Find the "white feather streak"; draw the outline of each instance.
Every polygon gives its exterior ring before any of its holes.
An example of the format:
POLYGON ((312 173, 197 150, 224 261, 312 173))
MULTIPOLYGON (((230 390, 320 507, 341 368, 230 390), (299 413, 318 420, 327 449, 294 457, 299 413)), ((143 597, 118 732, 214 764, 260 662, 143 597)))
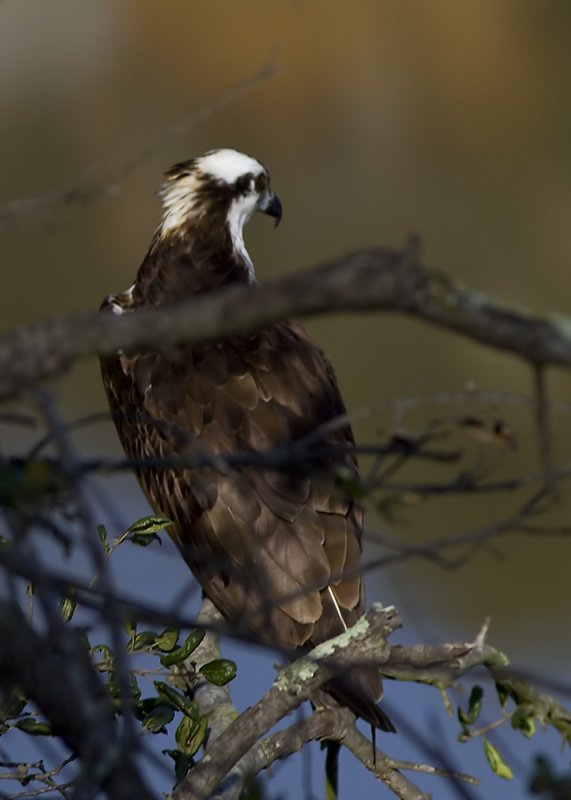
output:
POLYGON ((343 617, 337 600, 331 587, 332 586, 328 586, 327 589, 333 603, 342 625, 345 632, 348 628, 348 627, 343 617))

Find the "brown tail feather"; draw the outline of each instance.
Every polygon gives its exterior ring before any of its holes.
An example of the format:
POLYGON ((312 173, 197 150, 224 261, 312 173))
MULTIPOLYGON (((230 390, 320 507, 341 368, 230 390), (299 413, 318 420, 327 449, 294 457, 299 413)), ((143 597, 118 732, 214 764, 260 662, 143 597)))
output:
POLYGON ((325 688, 316 694, 317 704, 327 707, 338 704, 347 707, 357 716, 377 728, 386 732, 397 732, 393 722, 376 701, 370 690, 370 683, 371 669, 356 669, 352 674, 337 678, 329 683, 325 688))

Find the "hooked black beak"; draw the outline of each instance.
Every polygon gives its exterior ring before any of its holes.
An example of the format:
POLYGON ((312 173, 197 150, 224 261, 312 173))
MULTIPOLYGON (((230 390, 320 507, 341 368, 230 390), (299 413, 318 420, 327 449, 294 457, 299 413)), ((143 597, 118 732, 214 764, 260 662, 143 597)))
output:
POLYGON ((266 214, 275 218, 275 227, 279 226, 282 216, 282 205, 277 195, 273 193, 269 194, 264 203, 259 206, 259 210, 266 214))

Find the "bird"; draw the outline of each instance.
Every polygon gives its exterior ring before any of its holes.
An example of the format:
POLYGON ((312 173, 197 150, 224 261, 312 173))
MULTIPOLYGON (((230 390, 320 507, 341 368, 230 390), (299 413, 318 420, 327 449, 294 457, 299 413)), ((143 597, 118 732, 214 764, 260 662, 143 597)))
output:
MULTIPOLYGON (((142 465, 136 475, 152 508, 172 521, 168 531, 203 590, 235 631, 295 656, 353 626, 364 611, 362 551, 363 510, 341 480, 359 477, 351 426, 330 424, 346 412, 331 361, 296 321, 281 321, 257 332, 216 341, 180 344, 167 350, 147 348, 139 352, 121 352, 101 358, 102 377, 118 435, 129 458, 142 465), (316 457, 311 464, 283 469, 261 463, 228 470, 223 459, 237 453, 259 458, 316 435, 319 445, 335 455, 316 457), (213 460, 206 466, 169 467, 169 460, 209 453, 213 460)), ((256 211, 281 221, 283 206, 271 187, 269 172, 260 161, 232 149, 216 149, 171 167, 161 188, 162 210, 160 221, 133 284, 127 290, 106 296, 101 313, 120 315, 175 303, 239 284, 255 288, 258 279, 244 241, 243 228, 256 211)), ((375 728, 392 732, 395 726, 379 704, 383 688, 378 669, 358 666, 326 685, 311 701, 317 706, 346 706, 375 728)))

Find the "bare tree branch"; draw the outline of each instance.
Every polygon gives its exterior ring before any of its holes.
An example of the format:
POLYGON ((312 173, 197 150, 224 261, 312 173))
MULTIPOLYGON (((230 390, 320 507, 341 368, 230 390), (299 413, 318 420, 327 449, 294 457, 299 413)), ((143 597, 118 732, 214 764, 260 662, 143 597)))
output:
POLYGON ((386 648, 385 639, 400 623, 394 609, 384 609, 377 605, 355 625, 343 634, 322 644, 283 669, 271 688, 257 704, 243 713, 209 748, 208 757, 198 763, 184 780, 175 795, 176 800, 197 800, 211 795, 232 768, 255 744, 257 740, 271 729, 273 725, 298 706, 321 686, 339 673, 339 669, 348 665, 350 652, 358 645, 373 647, 373 643, 380 660, 386 648), (335 665, 329 665, 331 657, 335 657, 335 665))
POLYGON ((353 254, 309 272, 287 277, 259 286, 235 286, 171 306, 120 316, 96 314, 62 318, 20 328, 0 338, 0 396, 9 396, 38 381, 64 372, 80 357, 152 346, 168 348, 178 343, 224 338, 231 335, 248 333, 284 318, 336 311, 361 310, 396 311, 412 315, 492 347, 513 353, 533 365, 571 366, 571 319, 558 315, 540 316, 509 306, 476 291, 456 284, 440 274, 421 267, 410 247, 402 251, 381 250, 353 254))
MULTIPOLYGON (((410 314, 523 358, 541 377, 549 364, 571 366, 571 321, 554 316, 547 319, 509 307, 451 282, 419 265, 414 248, 400 252, 384 251, 356 254, 308 273, 258 287, 237 287, 161 310, 140 312, 122 317, 92 315, 58 320, 17 330, 0 338, 0 395, 33 390, 39 380, 63 373, 80 356, 152 346, 168 348, 180 342, 211 339, 248 332, 286 317, 343 309, 373 309, 410 314)), ((386 644, 386 637, 400 622, 392 610, 373 607, 367 616, 343 636, 328 642, 286 667, 262 700, 235 720, 228 693, 203 684, 196 691, 197 701, 210 716, 210 729, 205 754, 176 791, 177 800, 193 800, 210 796, 234 800, 248 779, 280 757, 302 747, 304 742, 325 737, 343 743, 401 799, 425 800, 425 795, 400 773, 404 767, 380 752, 374 764, 369 743, 342 714, 319 712, 277 734, 269 732, 276 723, 340 671, 358 664, 376 664, 386 676, 431 684, 444 689, 473 667, 484 666, 519 707, 524 706, 535 718, 556 728, 566 740, 571 740, 571 720, 568 710, 506 670, 507 658, 478 637, 477 642, 406 648, 386 644)), ((30 696, 56 727, 72 750, 90 768, 93 751, 105 765, 104 774, 95 776, 112 796, 123 797, 121 781, 130 770, 136 772, 133 741, 123 739, 107 708, 91 703, 81 715, 82 725, 97 722, 89 749, 81 751, 75 728, 67 731, 67 706, 58 712, 42 681, 32 691, 33 675, 22 676, 30 696), (114 775, 118 752, 123 758, 123 778, 114 775)), ((527 534, 568 535, 568 526, 533 526, 530 519, 551 499, 550 486, 542 486, 526 502, 505 518, 464 534, 444 537, 421 547, 402 545, 374 565, 416 556, 431 558, 448 567, 461 563, 483 544, 516 529, 527 534), (459 557, 450 560, 439 552, 449 547, 462 547, 459 557)), ((88 587, 77 584, 74 600, 103 612, 113 610, 113 623, 135 616, 166 620, 177 617, 123 601, 110 586, 88 587)), ((3 547, 0 560, 16 573, 38 580, 42 589, 69 594, 72 581, 29 560, 21 564, 17 548, 3 547)), ((552 410, 543 383, 538 381, 536 410, 545 470, 553 481, 568 474, 568 467, 557 471, 551 461, 547 414, 552 410)), ((82 467, 64 440, 68 432, 61 420, 46 414, 65 469, 83 478, 82 467)), ((0 672, 11 680, 17 679, 11 658, 23 658, 15 647, 9 658, 0 653, 0 672)), ((218 646, 213 638, 201 657, 209 659, 218 646)), ((9 633, 5 616, 0 613, 0 638, 9 633)), ((42 668, 54 669, 47 651, 42 668)), ((205 610, 205 627, 215 626, 205 610)), ((392 466, 385 464, 382 486, 392 466)), ((292 453, 273 456, 292 459, 292 453)), ((314 441, 301 443, 310 450, 314 441)), ((145 797, 144 786, 135 794, 145 797)), ((32 628, 27 632, 43 640, 32 628)))
POLYGON ((0 602, 0 641, 11 644, 0 649, 0 685, 21 687, 51 723, 55 732, 81 760, 82 768, 76 784, 74 798, 91 797, 100 788, 104 788, 113 800, 153 800, 153 795, 146 786, 135 762, 135 750, 123 746, 115 719, 110 697, 93 667, 83 640, 75 630, 65 628, 56 648, 52 637, 45 638, 32 628, 17 605, 10 602, 0 602))
POLYGON ((354 725, 347 728, 341 741, 353 754, 357 759, 402 800, 431 800, 432 796, 423 792, 404 776, 399 770, 395 769, 390 759, 377 749, 374 758, 371 746, 371 742, 362 735, 354 725))

